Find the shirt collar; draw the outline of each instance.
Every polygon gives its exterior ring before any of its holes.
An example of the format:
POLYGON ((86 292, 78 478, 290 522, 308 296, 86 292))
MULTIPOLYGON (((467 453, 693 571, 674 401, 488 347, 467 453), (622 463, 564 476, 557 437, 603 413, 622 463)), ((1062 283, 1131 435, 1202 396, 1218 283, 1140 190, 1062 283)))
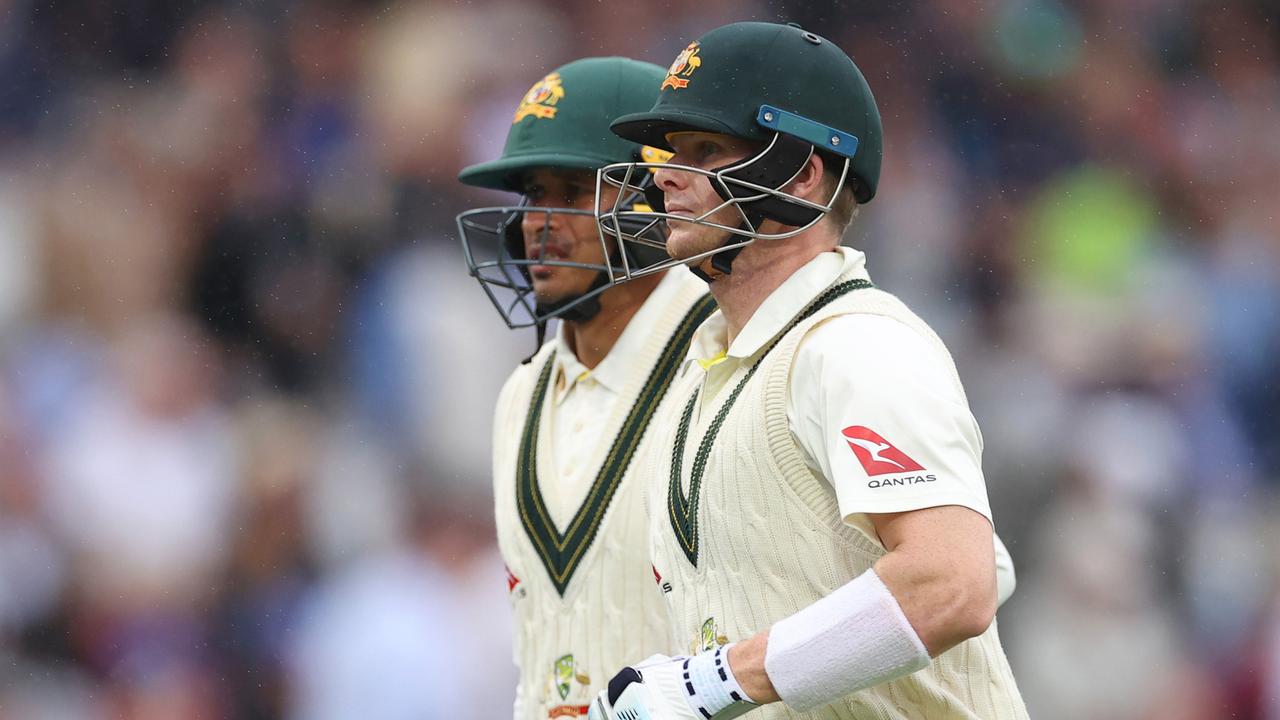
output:
POLYGON ((611 392, 620 394, 624 389, 635 358, 643 354, 647 344, 653 338, 656 325, 685 282, 697 282, 688 271, 680 267, 668 271, 629 322, 609 352, 594 369, 589 369, 579 361, 569 346, 566 323, 558 323, 556 338, 556 354, 560 375, 556 380, 557 399, 562 399, 576 383, 589 377, 611 392))
POLYGON ((552 379, 555 402, 560 402, 577 383, 590 375, 590 370, 580 362, 572 350, 567 340, 567 332, 564 322, 559 322, 554 340, 555 348, 555 361, 556 365, 552 379))
POLYGON ((764 300, 732 343, 728 344, 727 322, 722 313, 718 310, 699 327, 692 340, 687 361, 699 361, 705 367, 724 356, 741 360, 752 356, 761 350, 819 294, 841 277, 851 273, 855 278, 869 279, 865 266, 865 255, 861 251, 841 246, 830 252, 823 252, 808 262, 789 277, 764 300))

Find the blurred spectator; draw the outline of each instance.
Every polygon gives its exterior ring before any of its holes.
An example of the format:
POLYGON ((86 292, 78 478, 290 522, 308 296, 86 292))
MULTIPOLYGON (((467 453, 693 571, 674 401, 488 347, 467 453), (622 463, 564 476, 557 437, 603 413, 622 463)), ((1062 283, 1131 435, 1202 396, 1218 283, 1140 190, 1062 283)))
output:
POLYGON ((292 679, 298 691, 288 717, 315 720, 363 717, 412 720, 440 718, 481 720, 509 714, 517 679, 509 650, 510 623, 506 598, 492 590, 503 566, 488 537, 493 531, 483 507, 485 522, 455 512, 468 504, 449 505, 436 498, 419 498, 413 545, 371 553, 351 562, 321 585, 305 609, 289 654, 292 679))
POLYGON ((57 534, 65 540, 77 564, 81 590, 97 603, 116 605, 125 613, 138 609, 182 608, 205 597, 209 590, 205 578, 222 563, 238 488, 236 458, 229 418, 209 393, 213 386, 211 356, 193 326, 172 316, 142 320, 116 343, 110 369, 96 386, 83 395, 77 416, 50 439, 44 503, 57 534))

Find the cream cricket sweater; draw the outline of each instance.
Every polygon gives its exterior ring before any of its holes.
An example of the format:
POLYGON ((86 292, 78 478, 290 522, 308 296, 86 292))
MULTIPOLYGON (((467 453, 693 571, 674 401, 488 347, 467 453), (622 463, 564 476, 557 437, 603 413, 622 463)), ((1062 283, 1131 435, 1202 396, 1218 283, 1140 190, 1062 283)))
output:
POLYGON ((531 361, 516 369, 499 396, 494 425, 494 465, 495 514, 500 551, 506 563, 515 631, 514 653, 520 679, 515 707, 515 720, 585 716, 589 702, 621 667, 666 649, 666 616, 648 553, 646 517, 632 459, 652 431, 648 426, 686 353, 692 332, 714 307, 704 284, 680 268, 659 287, 674 283, 674 290, 654 293, 626 330, 640 335, 642 342, 625 343, 633 351, 622 359, 622 390, 612 408, 600 408, 600 441, 587 455, 593 480, 584 491, 549 486, 561 478, 555 453, 556 435, 572 429, 556 427, 551 388, 563 363, 554 356, 558 343, 548 342, 531 361))
MULTIPOLYGON (((797 349, 808 332, 826 320, 848 313, 878 313, 907 324, 950 357, 933 331, 896 298, 847 273, 814 302, 789 331, 784 331, 776 345, 766 344, 751 362, 744 363, 694 417, 702 375, 692 371, 677 381, 644 470, 651 505, 650 532, 655 567, 671 584, 667 597, 676 651, 695 652, 746 638, 818 600, 866 571, 886 550, 844 522, 831 485, 808 468, 790 430, 786 411, 788 379, 797 349)), ((984 634, 958 645, 915 674, 853 694, 803 715, 778 702, 752 714, 757 718, 870 719, 1017 719, 1028 717, 993 624, 984 634)))

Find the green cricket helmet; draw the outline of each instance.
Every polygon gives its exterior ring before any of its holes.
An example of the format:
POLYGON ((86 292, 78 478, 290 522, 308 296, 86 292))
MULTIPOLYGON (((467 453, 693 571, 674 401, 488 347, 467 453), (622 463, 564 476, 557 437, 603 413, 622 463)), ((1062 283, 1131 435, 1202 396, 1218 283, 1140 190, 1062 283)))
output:
MULTIPOLYGON (((458 180, 470 185, 523 194, 528 173, 539 168, 591 170, 621 162, 660 162, 670 154, 614 135, 608 127, 614 118, 651 107, 665 73, 658 66, 620 57, 581 59, 560 67, 534 84, 518 103, 501 158, 462 169, 458 180)), ((542 325, 552 317, 583 321, 599 312, 599 296, 626 267, 649 265, 666 258, 664 225, 641 228, 626 220, 628 231, 638 239, 622 248, 600 234, 606 264, 586 264, 544 257, 553 214, 594 216, 593 210, 533 206, 525 196, 518 205, 478 208, 458 214, 457 223, 468 267, 510 328, 542 325), (540 303, 535 296, 528 268, 534 264, 594 269, 599 275, 583 294, 540 303), (540 242, 544 252, 528 258, 521 221, 531 212, 546 215, 540 242)), ((644 177, 616 203, 629 209, 646 209, 644 190, 653 181, 644 177)))
MULTIPOLYGON (((724 203, 694 219, 665 213, 660 190, 649 189, 650 213, 626 207, 598 208, 602 232, 622 242, 629 240, 630 228, 652 229, 666 222, 691 222, 719 228, 726 233, 726 242, 716 250, 683 263, 713 255, 713 266, 725 273, 737 252, 757 239, 782 239, 796 235, 817 223, 831 209, 841 189, 848 182, 858 203, 872 200, 879 181, 882 153, 882 130, 879 112, 866 79, 848 55, 833 43, 794 24, 743 22, 720 27, 689 44, 669 67, 655 105, 647 111, 619 116, 610 127, 622 138, 670 151, 669 133, 685 131, 720 133, 760 143, 760 153, 727 166, 708 170, 683 165, 670 167, 706 177, 724 203), (821 204, 781 190, 796 177, 814 153, 822 155, 826 166, 840 169, 840 180, 830 198, 821 204), (738 210, 738 224, 720 224, 707 218, 727 207, 738 210), (763 220, 775 220, 786 229, 772 233, 760 232, 763 220)), ((600 181, 627 191, 652 168, 642 163, 619 163, 602 170, 600 181)), ((632 276, 662 269, 678 262, 669 260, 632 276)))

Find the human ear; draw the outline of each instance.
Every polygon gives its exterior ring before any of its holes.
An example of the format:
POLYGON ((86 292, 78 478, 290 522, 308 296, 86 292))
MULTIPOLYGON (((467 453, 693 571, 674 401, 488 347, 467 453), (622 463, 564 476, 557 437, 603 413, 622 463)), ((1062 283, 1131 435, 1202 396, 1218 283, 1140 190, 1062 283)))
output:
POLYGON ((788 193, 797 197, 821 203, 825 202, 826 198, 816 198, 820 191, 824 174, 824 160, 816 151, 808 159, 798 174, 783 189, 788 193))

